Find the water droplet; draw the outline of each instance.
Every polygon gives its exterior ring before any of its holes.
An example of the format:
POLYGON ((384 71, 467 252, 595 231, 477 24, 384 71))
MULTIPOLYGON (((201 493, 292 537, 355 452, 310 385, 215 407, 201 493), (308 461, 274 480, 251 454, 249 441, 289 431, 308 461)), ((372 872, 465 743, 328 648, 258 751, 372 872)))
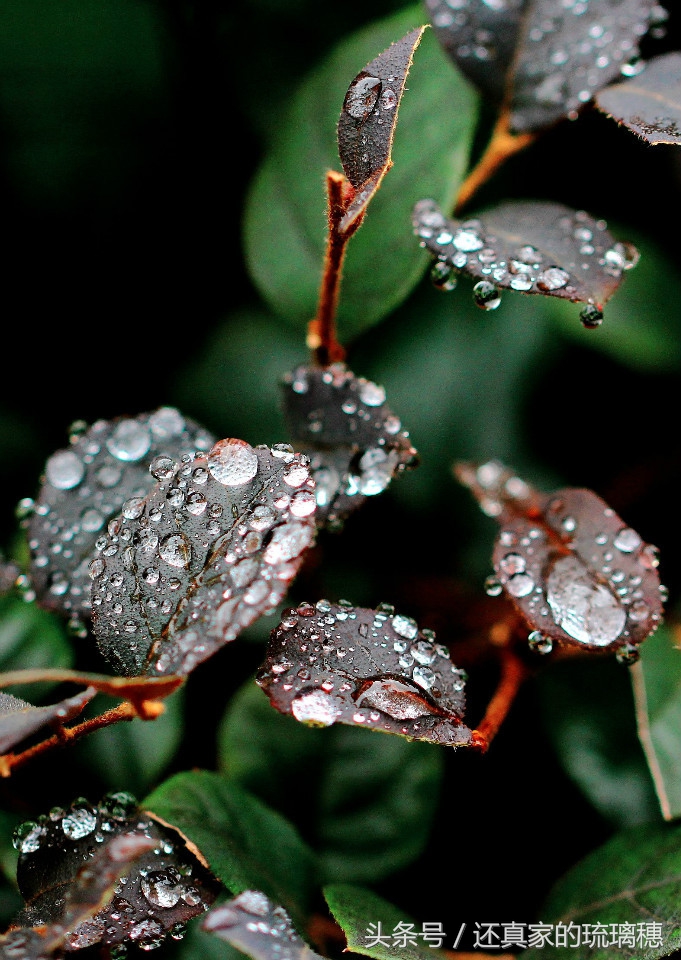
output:
POLYGON ((406 639, 411 640, 415 639, 418 633, 418 623, 412 618, 400 615, 397 615, 392 618, 392 627, 395 632, 406 639))
POLYGON ((397 720, 410 720, 425 716, 432 716, 435 712, 430 704, 424 699, 420 690, 415 686, 390 678, 380 678, 370 682, 361 692, 357 699, 358 706, 374 708, 397 720))
POLYGON ((344 111, 355 120, 363 121, 372 113, 382 89, 381 79, 362 73, 352 83, 346 95, 343 106, 344 111))
POLYGON ((151 435, 147 426, 132 419, 127 419, 119 422, 114 429, 112 433, 106 440, 106 446, 110 453, 117 459, 128 462, 137 462, 148 453, 151 445, 151 435))
POLYGON ((487 595, 491 597, 496 597, 501 595, 503 588, 501 581, 495 575, 491 575, 484 581, 484 589, 487 595))
POLYGON ((622 663, 626 665, 630 665, 637 662, 640 658, 640 651, 634 644, 626 643, 618 649, 615 655, 617 662, 622 663))
POLYGON ((134 795, 126 791, 115 791, 106 793, 99 804, 100 809, 104 815, 117 820, 124 820, 131 816, 137 807, 137 800, 134 795))
POLYGON ((96 812, 88 802, 80 798, 73 802, 69 811, 64 817, 61 823, 62 830, 66 836, 73 840, 77 840, 89 835, 94 831, 97 824, 97 816, 96 812))
POLYGON ((582 643, 597 646, 607 646, 620 636, 626 624, 626 613, 615 594, 604 584, 596 581, 581 561, 573 555, 556 560, 547 580, 547 599, 554 621, 572 638, 582 643))
POLYGON ((298 490, 291 499, 289 511, 296 517, 303 517, 308 516, 315 511, 317 504, 315 494, 306 490, 298 490))
POLYGON ((530 633, 528 637, 528 645, 531 650, 543 655, 549 654, 553 648, 553 640, 548 636, 543 634, 538 629, 530 633))
POLYGON ((386 393, 384 388, 369 380, 360 379, 358 383, 359 389, 359 396, 362 402, 368 406, 375 407, 380 406, 386 401, 386 393))
POLYGON ((85 465, 76 453, 70 450, 64 450, 53 454, 46 462, 46 480, 54 487, 61 490, 67 490, 72 489, 80 483, 85 475, 85 465))
POLYGON ((315 690, 297 697, 291 702, 291 708, 293 715, 298 721, 314 726, 325 727, 333 724, 342 712, 333 697, 321 690, 315 690))
POLYGON ((523 573, 516 573, 507 580, 505 584, 506 591, 512 596, 516 598, 521 598, 529 595, 534 590, 535 582, 533 578, 527 574, 523 573))
POLYGON ((144 897, 154 906, 166 909, 174 907, 179 902, 182 891, 182 886, 172 875, 162 872, 154 872, 145 877, 142 877, 140 885, 144 897))
POLYGON ((624 553, 631 553, 638 549, 642 544, 642 540, 638 533, 631 528, 622 528, 613 541, 613 545, 619 550, 624 553))
POLYGON ((537 285, 541 290, 550 291, 560 289, 567 285, 570 279, 570 275, 564 270, 558 267, 550 267, 540 273, 537 279, 537 285))
POLYGON ((501 297, 498 289, 491 281, 481 280, 476 283, 473 288, 473 300, 476 305, 482 309, 487 310, 494 310, 501 304, 501 297))
POLYGON ((432 266, 430 270, 430 279, 434 287, 439 290, 446 292, 450 292, 456 288, 458 280, 458 275, 455 269, 449 264, 443 261, 436 261, 432 266))
POLYGON ((418 666, 414 668, 412 676, 415 682, 416 683, 425 690, 430 690, 433 686, 436 680, 436 675, 430 668, 423 666, 418 666))
POLYGON ((240 486, 249 482, 258 474, 259 464, 258 457, 251 445, 241 440, 231 438, 219 441, 214 446, 208 456, 208 467, 213 477, 225 486, 240 486))
POLYGON ((30 820, 22 823, 15 828, 12 837, 12 843, 15 849, 22 854, 26 854, 34 852, 39 849, 42 837, 46 834, 43 827, 35 822, 30 820))
POLYGON ((183 533, 168 535, 161 543, 159 547, 159 555, 165 562, 174 567, 181 568, 188 567, 191 561, 192 553, 191 543, 183 533))
POLYGON ((603 313, 594 304, 587 304, 581 310, 579 315, 583 326, 588 329, 594 329, 600 326, 603 320, 603 313))

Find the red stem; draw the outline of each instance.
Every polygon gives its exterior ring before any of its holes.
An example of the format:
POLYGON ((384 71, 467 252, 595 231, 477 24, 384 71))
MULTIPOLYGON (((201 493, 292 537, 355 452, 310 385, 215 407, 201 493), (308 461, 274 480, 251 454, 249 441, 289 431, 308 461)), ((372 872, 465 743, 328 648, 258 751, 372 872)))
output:
POLYGON ((508 649, 502 649, 500 653, 501 673, 496 690, 487 707, 484 717, 478 726, 473 732, 473 741, 472 745, 484 753, 488 748, 506 717, 523 683, 528 675, 528 670, 518 656, 508 649))
POLYGON ((345 350, 337 340, 336 317, 342 271, 348 240, 354 230, 341 232, 340 223, 347 207, 352 189, 344 175, 334 171, 327 171, 328 225, 327 245, 316 317, 309 323, 307 342, 313 353, 314 361, 322 367, 337 361, 342 361, 345 357, 345 350))

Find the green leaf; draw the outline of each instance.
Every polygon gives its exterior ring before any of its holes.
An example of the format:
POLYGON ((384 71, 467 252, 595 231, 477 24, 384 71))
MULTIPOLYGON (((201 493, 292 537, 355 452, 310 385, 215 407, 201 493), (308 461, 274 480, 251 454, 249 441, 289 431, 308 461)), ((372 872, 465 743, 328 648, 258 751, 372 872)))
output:
MULTIPOLYGON (((412 5, 360 31, 341 43, 320 69, 312 73, 298 91, 265 160, 255 176, 246 201, 244 228, 245 253, 253 280, 272 309, 304 329, 316 311, 326 240, 326 199, 324 185, 327 171, 340 169, 335 130, 349 83, 366 63, 408 31, 424 23, 423 10, 412 5)), ((402 100, 392 153, 393 167, 373 200, 361 228, 349 243, 340 295, 338 317, 340 340, 347 340, 380 321, 407 297, 424 272, 428 258, 415 241, 411 227, 411 209, 422 196, 431 196, 448 209, 452 204, 467 165, 477 108, 477 94, 445 57, 431 31, 426 31, 415 55, 409 76, 409 87, 402 100)))
POLYGON ((633 243, 641 255, 634 269, 628 270, 621 286, 605 306, 603 324, 595 330, 584 329, 580 323, 575 305, 552 299, 544 307, 564 335, 580 345, 601 351, 634 370, 660 372, 676 372, 681 360, 681 315, 674 305, 681 299, 681 275, 670 259, 654 241, 626 227, 610 223, 612 233, 633 243))
POLYGON ((578 955, 580 960, 651 960, 669 955, 681 944, 681 826, 642 826, 619 834, 578 863, 558 882, 541 911, 541 921, 552 926, 573 924, 573 935, 583 935, 587 924, 603 924, 608 934, 608 925, 615 924, 615 942, 606 946, 583 944, 577 950, 572 946, 545 945, 531 948, 520 955, 523 960, 573 960, 578 955), (634 925, 634 934, 641 933, 641 941, 634 944, 619 944, 617 940, 625 924, 634 925), (655 933, 659 934, 660 945, 655 946, 655 933), (655 931, 649 924, 658 924, 655 931))
POLYGON ((217 936, 202 929, 200 921, 197 917, 187 925, 187 932, 179 943, 164 945, 164 955, 170 960, 243 960, 244 954, 217 936))
POLYGON ((136 718, 129 722, 114 724, 94 732, 75 745, 74 749, 91 769, 97 773, 105 785, 112 790, 124 789, 136 796, 142 796, 152 788, 174 755, 181 741, 184 730, 184 686, 164 700, 164 713, 156 719, 149 721, 136 718))
POLYGON ((380 960, 395 960, 396 955, 402 960, 438 960, 446 955, 429 941, 419 941, 418 935, 422 932, 416 924, 412 928, 416 935, 416 942, 401 942, 392 940, 397 924, 410 924, 414 921, 393 905, 368 889, 348 884, 332 884, 325 887, 323 892, 332 914, 345 933, 347 940, 347 950, 380 960), (387 939, 387 943, 378 942, 374 945, 369 945, 378 931, 387 939))
MULTIPOLYGON (((28 603, 13 595, 0 596, 0 672, 47 668, 54 669, 69 668, 73 661, 73 652, 61 620, 33 603, 28 603)), ((35 704, 43 697, 52 684, 18 684, 9 691, 12 695, 35 704)))
POLYGON ((236 894, 248 889, 259 889, 286 909, 298 923, 305 914, 315 877, 316 866, 313 855, 292 825, 283 817, 247 791, 217 774, 206 770, 193 770, 176 774, 153 791, 140 805, 177 829, 193 843, 207 860, 211 869, 231 893, 236 894))
POLYGON ((272 708, 266 695, 253 683, 246 684, 234 697, 218 731, 219 763, 226 774, 273 805, 281 802, 281 783, 296 780, 295 796, 306 796, 305 808, 300 810, 297 799, 283 811, 292 819, 298 817, 300 831, 309 838, 319 856, 322 873, 327 880, 375 881, 412 862, 422 851, 428 839, 438 803, 444 760, 442 752, 429 743, 410 743, 404 739, 350 727, 310 728, 272 708))
MULTIPOLYGON (((537 685, 545 728, 563 768, 598 811, 618 829, 660 820, 659 806, 637 733, 628 670, 611 658, 606 660, 584 662, 558 661, 538 676, 537 685)), ((648 654, 652 636, 640 648, 644 657, 648 654)))
POLYGON ((639 736, 643 746, 664 818, 668 820, 681 816, 681 652, 670 629, 664 625, 641 647, 641 659, 630 669, 636 706, 639 736))

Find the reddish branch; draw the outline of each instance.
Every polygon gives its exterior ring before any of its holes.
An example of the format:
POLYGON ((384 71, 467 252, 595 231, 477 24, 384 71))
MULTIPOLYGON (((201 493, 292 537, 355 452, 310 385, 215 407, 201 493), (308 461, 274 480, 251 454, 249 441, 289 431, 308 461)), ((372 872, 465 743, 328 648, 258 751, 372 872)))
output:
POLYGON ((485 753, 506 717, 519 691, 529 672, 526 666, 511 649, 503 648, 500 653, 501 672, 497 688, 487 707, 484 717, 478 726, 473 732, 472 746, 485 753))
MULTIPOLYGON (((9 777, 16 768, 56 747, 75 741, 92 732, 121 721, 129 721, 140 716, 140 710, 133 704, 126 701, 100 715, 84 721, 70 728, 60 727, 55 735, 17 754, 11 753, 0 756, 0 776, 9 777)), ((144 719, 154 719, 164 712, 164 704, 159 701, 145 701, 144 719)))

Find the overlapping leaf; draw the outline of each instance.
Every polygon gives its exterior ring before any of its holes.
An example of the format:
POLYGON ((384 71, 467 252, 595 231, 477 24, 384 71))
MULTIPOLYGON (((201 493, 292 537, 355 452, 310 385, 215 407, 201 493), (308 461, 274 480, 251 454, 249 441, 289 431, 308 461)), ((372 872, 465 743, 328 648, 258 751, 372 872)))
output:
POLYGON ((230 438, 219 441, 206 456, 198 456, 183 464, 158 483, 149 496, 134 501, 109 527, 90 566, 94 630, 102 653, 120 674, 185 675, 282 600, 315 536, 315 494, 307 458, 286 444, 252 447, 244 441, 230 438))
POLYGON ((664 589, 659 582, 657 549, 626 524, 601 498, 588 489, 566 488, 550 493, 539 492, 496 460, 481 464, 461 463, 455 466, 456 477, 472 491, 484 512, 496 519, 500 527, 493 551, 494 578, 487 586, 492 594, 505 593, 530 627, 530 645, 542 653, 549 653, 553 645, 565 645, 586 650, 615 652, 624 662, 631 662, 639 656, 638 646, 662 623, 664 589))
POLYGON ((325 368, 301 365, 282 379, 282 393, 284 413, 294 445, 309 455, 317 505, 316 519, 319 526, 340 524, 369 497, 384 492, 394 476, 418 463, 417 454, 400 420, 387 405, 384 388, 365 378, 356 376, 341 362, 325 368))
POLYGON ((270 637, 266 658, 255 678, 276 709, 312 726, 325 727, 337 722, 454 747, 470 745, 471 731, 463 724, 466 673, 451 662, 448 649, 436 642, 434 632, 420 629, 413 619, 396 613, 392 606, 385 604, 375 610, 356 608, 346 601, 334 604, 322 599, 314 606, 305 602, 288 611, 270 637))
POLYGON ((54 452, 47 460, 36 501, 23 504, 28 513, 23 520, 30 548, 30 576, 38 601, 42 606, 82 617, 91 615, 89 566, 99 538, 105 536, 108 523, 122 510, 132 511, 140 499, 147 495, 159 478, 170 473, 185 456, 210 449, 215 440, 205 429, 172 407, 161 407, 153 412, 110 420, 100 420, 91 425, 77 424, 72 427, 70 447, 54 452))
POLYGON ((425 28, 420 27, 411 31, 373 60, 354 78, 347 91, 338 123, 337 134, 339 153, 345 175, 355 189, 355 194, 341 221, 341 230, 346 230, 362 215, 385 175, 392 165, 391 154, 393 139, 400 103, 415 50, 419 43, 425 28))
POLYGON ((93 916, 106 905, 113 895, 116 884, 131 871, 138 860, 155 846, 155 842, 142 835, 122 834, 109 839, 95 851, 91 861, 78 869, 74 881, 67 889, 62 903, 61 920, 47 924, 42 920, 32 927, 20 926, 12 929, 0 938, 0 956, 5 960, 38 960, 42 958, 63 956, 66 950, 73 947, 72 934, 77 930, 84 930, 93 916))
POLYGON ((64 941, 67 950, 81 949, 96 944, 109 945, 132 943, 148 951, 210 907, 220 890, 219 883, 177 831, 140 810, 134 797, 124 792, 106 794, 96 806, 79 797, 66 809, 54 808, 46 815, 20 825, 15 832, 15 844, 18 850, 17 881, 26 905, 15 920, 16 925, 29 928, 43 923, 63 925, 68 931, 64 941), (126 849, 139 852, 133 869, 124 872, 108 900, 100 906, 98 900, 110 869, 102 861, 108 846, 110 865, 116 870, 116 856, 125 854, 126 849), (94 904, 95 913, 80 923, 70 906, 84 900, 94 904), (115 847, 110 846, 114 839, 120 841, 115 847))
POLYGON ((48 706, 35 706, 24 700, 0 691, 0 754, 5 753, 40 729, 52 725, 56 728, 62 724, 79 715, 87 704, 97 692, 91 687, 80 693, 48 706))
POLYGON ((413 210, 413 232, 438 262, 482 282, 487 282, 492 290, 510 289, 527 294, 542 294, 585 304, 598 312, 618 288, 624 272, 637 264, 638 254, 632 244, 615 240, 608 230, 605 221, 596 219, 584 211, 571 209, 553 202, 509 201, 463 220, 446 217, 432 200, 424 199, 413 210))
POLYGON ((321 955, 312 950, 298 934, 284 908, 274 903, 259 890, 246 890, 226 903, 213 907, 204 918, 201 925, 203 929, 214 934, 255 960, 322 960, 321 955))
POLYGON ((600 110, 632 131, 650 144, 681 144, 681 52, 675 51, 651 59, 640 73, 632 78, 605 88, 596 95, 595 102, 600 110))
POLYGON ((490 3, 485 0, 463 0, 453 5, 445 0, 424 0, 437 36, 443 48, 458 67, 491 101, 509 107, 511 131, 521 133, 540 130, 566 117, 574 118, 595 93, 628 70, 638 57, 640 40, 656 21, 660 7, 656 0, 605 0, 599 3, 578 2, 561 4, 551 0, 506 0, 490 3))

